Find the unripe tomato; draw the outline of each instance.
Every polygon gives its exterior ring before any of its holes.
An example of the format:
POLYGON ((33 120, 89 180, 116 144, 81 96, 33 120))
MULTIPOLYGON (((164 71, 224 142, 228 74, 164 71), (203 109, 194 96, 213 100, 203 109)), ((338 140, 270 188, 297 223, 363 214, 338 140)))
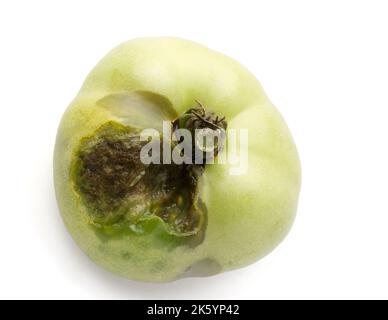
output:
POLYGON ((91 259, 106 269, 128 278, 145 281, 165 282, 185 277, 211 275, 251 264, 268 253, 285 237, 294 219, 300 186, 300 166, 297 152, 288 128, 254 76, 238 63, 230 58, 190 41, 172 38, 144 38, 127 42, 112 50, 90 73, 79 92, 65 113, 59 126, 54 157, 54 176, 57 199, 64 222, 76 242, 91 259), (196 129, 204 129, 205 134, 226 129, 223 148, 218 144, 207 150, 194 136, 192 152, 199 149, 204 153, 214 149, 216 153, 201 164, 191 163, 142 163, 140 153, 150 140, 142 139, 143 129, 153 129, 160 134, 161 152, 177 146, 181 140, 174 138, 175 130, 184 129, 194 133, 196 129), (235 141, 237 152, 233 158, 228 156, 235 141), (170 125, 171 135, 164 132, 163 121, 170 125), (244 158, 247 163, 240 168, 244 158), (234 139, 230 132, 237 133, 234 139), (227 161, 216 162, 221 158, 227 161))

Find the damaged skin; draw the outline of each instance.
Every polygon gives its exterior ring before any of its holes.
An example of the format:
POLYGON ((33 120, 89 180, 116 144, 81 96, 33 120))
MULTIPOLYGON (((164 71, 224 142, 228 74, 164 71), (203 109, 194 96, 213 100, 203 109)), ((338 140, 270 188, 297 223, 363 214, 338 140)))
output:
MULTIPOLYGON (((72 168, 72 173, 75 189, 87 210, 90 221, 96 227, 114 226, 121 230, 134 226, 151 217, 158 217, 167 225, 168 234, 189 239, 196 238, 195 243, 202 242, 206 226, 206 208, 199 197, 199 180, 205 169, 205 164, 200 165, 192 164, 143 164, 140 160, 140 151, 147 142, 140 141, 140 132, 111 120, 98 129, 93 136, 84 138, 76 155, 72 168)), ((208 127, 216 129, 221 125, 223 129, 227 127, 224 119, 206 113, 201 104, 199 108, 191 109, 173 123, 173 128, 180 128, 182 124, 190 129, 201 127, 208 127)))

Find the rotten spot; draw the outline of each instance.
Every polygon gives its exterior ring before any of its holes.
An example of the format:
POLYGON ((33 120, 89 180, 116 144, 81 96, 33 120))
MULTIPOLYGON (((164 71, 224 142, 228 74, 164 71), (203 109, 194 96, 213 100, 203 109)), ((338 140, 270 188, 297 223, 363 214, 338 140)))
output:
POLYGON ((73 165, 73 178, 75 189, 79 193, 93 223, 105 225, 119 225, 123 226, 134 225, 143 219, 150 216, 157 216, 165 222, 172 234, 180 236, 202 235, 206 220, 203 205, 198 198, 198 180, 203 171, 192 166, 171 164, 143 164, 140 160, 140 151, 146 142, 140 140, 139 132, 114 122, 109 122, 100 128, 94 135, 83 140, 73 165))
MULTIPOLYGON (((140 158, 142 148, 149 142, 140 139, 140 130, 130 126, 126 126, 114 121, 110 121, 101 127, 91 136, 83 138, 72 165, 72 176, 75 191, 79 194, 81 200, 93 225, 107 231, 109 236, 118 232, 129 231, 139 234, 146 233, 141 223, 155 218, 164 224, 169 235, 188 239, 191 245, 197 245, 203 241, 207 220, 207 214, 206 207, 199 196, 199 186, 200 178, 205 170, 206 162, 201 164, 191 161, 180 164, 144 164, 140 158)), ((196 129, 208 129, 207 134, 220 130, 225 130, 227 126, 225 119, 205 110, 200 103, 197 108, 190 109, 184 114, 171 122, 173 130, 184 128, 194 133, 196 129)), ((213 155, 217 155, 220 150, 219 145, 216 145, 213 155)), ((207 153, 206 149, 200 148, 201 152, 207 153)), ((160 147, 162 147, 164 142, 160 141, 160 147)), ((164 137, 170 141, 171 137, 164 137)))

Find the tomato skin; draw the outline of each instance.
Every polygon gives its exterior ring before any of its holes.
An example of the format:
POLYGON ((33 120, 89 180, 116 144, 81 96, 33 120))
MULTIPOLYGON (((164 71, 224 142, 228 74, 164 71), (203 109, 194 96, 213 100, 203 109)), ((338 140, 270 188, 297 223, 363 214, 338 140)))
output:
MULTIPOLYGON (((288 232, 295 217, 300 187, 300 165, 298 155, 289 130, 278 112, 268 99, 258 81, 247 70, 234 60, 190 41, 173 38, 141 38, 124 43, 111 51, 89 74, 80 91, 65 113, 59 126, 54 156, 54 176, 57 199, 64 222, 75 241, 92 260, 106 269, 125 277, 142 281, 165 282, 188 276, 205 276, 245 266, 258 260, 278 245, 288 232), (160 240, 158 236, 163 230, 163 223, 155 223, 150 231, 140 235, 135 233, 118 238, 101 237, 89 225, 79 198, 72 185, 71 166, 81 140, 109 121, 121 121, 122 117, 101 106, 105 98, 114 96, 118 105, 127 99, 131 99, 132 92, 149 92, 164 98, 163 102, 152 98, 163 110, 180 115, 195 105, 195 100, 199 100, 216 114, 225 116, 228 121, 228 128, 248 130, 248 170, 244 175, 230 175, 231 164, 208 165, 200 181, 200 195, 207 209, 207 227, 203 242, 197 246, 180 245, 171 246, 160 240)), ((134 116, 127 121, 138 121, 143 115, 141 102, 134 116)), ((144 110, 144 121, 149 120, 149 113, 144 110)))

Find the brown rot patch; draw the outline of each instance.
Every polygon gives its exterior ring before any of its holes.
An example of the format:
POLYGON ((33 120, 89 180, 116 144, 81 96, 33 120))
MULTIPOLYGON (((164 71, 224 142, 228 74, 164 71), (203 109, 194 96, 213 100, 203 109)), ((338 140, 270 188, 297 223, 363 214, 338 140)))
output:
POLYGON ((111 234, 122 233, 126 231, 142 234, 146 232, 147 221, 156 217, 165 223, 167 232, 172 236, 185 237, 193 244, 197 244, 202 241, 206 225, 205 208, 198 195, 198 181, 203 171, 203 167, 171 164, 143 164, 140 160, 140 152, 143 146, 147 143, 140 140, 139 132, 116 122, 109 122, 101 127, 91 136, 83 139, 73 161, 72 170, 72 175, 75 191, 78 193, 92 223, 111 234))
POLYGON ((121 206, 124 200, 130 192, 136 180, 144 169, 137 156, 139 154, 141 145, 137 140, 137 136, 123 136, 116 139, 104 137, 92 147, 79 153, 78 157, 81 166, 77 178, 77 183, 82 193, 91 206, 98 211, 104 212, 115 211, 121 206))

